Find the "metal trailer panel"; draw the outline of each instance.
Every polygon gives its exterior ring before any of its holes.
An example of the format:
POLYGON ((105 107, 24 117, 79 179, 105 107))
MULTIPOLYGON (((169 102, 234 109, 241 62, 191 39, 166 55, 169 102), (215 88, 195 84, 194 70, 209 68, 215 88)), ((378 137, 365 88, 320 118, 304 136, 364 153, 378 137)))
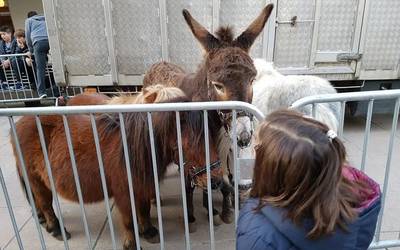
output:
POLYGON ((161 46, 160 12, 158 0, 139 1, 131 0, 126 0, 122 1, 113 1, 113 9, 112 16, 114 23, 115 38, 117 50, 117 61, 119 73, 127 75, 143 74, 153 63, 162 60, 161 46))
POLYGON ((176 0, 172 1, 168 1, 167 4, 168 21, 167 25, 168 35, 168 43, 169 57, 170 61, 182 67, 188 71, 194 71, 202 58, 202 50, 200 45, 191 32, 182 15, 182 9, 188 9, 194 18, 208 30, 212 31, 212 18, 213 10, 212 1, 195 1, 176 0))
MULTIPOLYGON (((220 10, 220 25, 226 26, 228 25, 234 28, 233 29, 235 36, 239 36, 250 24, 257 16, 261 11, 264 6, 271 1, 247 1, 233 0, 231 1, 221 1, 220 10)), ((263 42, 264 36, 262 32, 254 43, 250 51, 250 55, 255 58, 259 58, 263 57, 263 44, 267 43, 263 42)))
POLYGON ((260 12, 263 6, 271 2, 275 4, 275 8, 266 26, 264 34, 260 34, 251 51, 251 56, 271 59, 283 74, 314 74, 336 80, 369 79, 393 79, 399 77, 400 41, 400 19, 396 18, 400 10, 400 2, 395 0, 372 1, 368 0, 268 0, 262 1, 216 0, 198 1, 170 0, 153 0, 142 2, 134 0, 120 1, 113 0, 93 1, 79 1, 43 0, 48 24, 49 36, 54 64, 56 81, 62 84, 66 82, 71 85, 85 86, 92 85, 110 85, 118 81, 119 85, 137 85, 141 83, 144 74, 151 64, 161 60, 166 60, 181 66, 189 72, 196 69, 202 58, 202 51, 199 44, 191 33, 182 16, 182 9, 187 8, 197 20, 213 33, 219 25, 233 25, 235 35, 239 35, 260 12), (340 54, 355 55, 360 52, 363 57, 360 62, 353 60, 343 61, 337 59, 340 54), (296 20, 292 26, 294 16, 296 20))
POLYGON ((330 51, 334 52, 336 51, 347 52, 352 50, 354 37, 354 29, 356 22, 356 14, 359 0, 337 0, 335 1, 322 1, 320 23, 321 28, 319 29, 318 40, 318 51, 330 51))
POLYGON ((279 0, 277 8, 277 23, 274 56, 274 63, 278 68, 295 67, 301 67, 308 68, 312 38, 314 20, 315 0, 301 0, 285 1, 279 0), (290 21, 293 17, 297 17, 297 24, 293 26, 290 21))
POLYGON ((110 74, 110 69, 108 49, 106 37, 105 26, 104 9, 101 1, 90 1, 70 0, 66 1, 60 0, 56 0, 56 5, 58 29, 60 36, 61 48, 62 48, 67 71, 74 75, 105 75, 110 74))
POLYGON ((367 0, 366 20, 363 29, 362 46, 360 49, 363 55, 358 74, 361 79, 394 79, 399 78, 400 69, 400 20, 399 16, 400 10, 400 1, 396 0, 389 0, 373 1, 367 0))

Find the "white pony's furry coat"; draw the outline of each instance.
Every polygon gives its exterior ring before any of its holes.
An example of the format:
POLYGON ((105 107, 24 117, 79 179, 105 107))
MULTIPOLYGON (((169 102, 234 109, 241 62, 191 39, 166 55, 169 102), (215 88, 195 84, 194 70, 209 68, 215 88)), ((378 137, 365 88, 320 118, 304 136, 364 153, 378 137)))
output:
MULTIPOLYGON (((289 108, 295 101, 308 96, 323 94, 332 94, 337 92, 328 81, 318 77, 306 75, 297 75, 285 76, 280 73, 274 68, 272 63, 268 62, 263 59, 254 59, 254 63, 257 73, 253 86, 253 99, 252 104, 262 111, 265 116, 276 110, 280 109, 289 108)), ((316 105, 317 109, 315 118, 325 124, 331 129, 337 132, 339 127, 340 103, 324 103, 316 105)), ((227 136, 225 130, 221 129, 219 134, 218 143, 219 156, 225 173, 224 180, 228 183, 227 173, 231 172, 234 176, 233 165, 233 161, 231 135, 227 136)), ((255 158, 254 145, 253 139, 249 147, 239 150, 239 157, 244 158, 255 158)), ((251 128, 251 122, 248 117, 247 123, 244 121, 238 122, 238 131, 251 128)), ((312 117, 312 107, 309 105, 298 110, 308 116, 312 117)))
MULTIPOLYGON (((306 75, 293 75, 285 76, 280 73, 274 68, 272 63, 267 62, 263 59, 254 59, 254 64, 257 70, 257 75, 253 87, 253 100, 252 104, 258 108, 266 115, 267 115, 276 110, 290 107, 291 104, 304 97, 321 94, 332 94, 337 92, 328 81, 318 77, 306 75)), ((334 131, 338 131, 339 121, 340 107, 339 103, 326 103, 317 105, 316 115, 316 119, 324 123, 334 131)), ((308 116, 312 116, 312 109, 310 105, 299 110, 301 112, 308 116)))

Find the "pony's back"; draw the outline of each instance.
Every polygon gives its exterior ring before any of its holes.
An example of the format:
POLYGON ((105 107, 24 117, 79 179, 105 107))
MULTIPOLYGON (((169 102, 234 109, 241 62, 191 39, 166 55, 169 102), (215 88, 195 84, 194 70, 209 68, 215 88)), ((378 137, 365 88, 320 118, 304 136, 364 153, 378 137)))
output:
MULTIPOLYGON (((295 101, 308 96, 324 94, 332 94, 337 93, 331 84, 326 80, 318 77, 306 75, 293 75, 285 76, 280 73, 274 68, 272 63, 267 62, 262 59, 255 59, 254 63, 258 73, 253 86, 253 104, 261 110, 266 115, 267 115, 276 110, 290 107, 295 101)), ((332 129, 337 131, 338 127, 340 112, 340 107, 339 103, 325 103, 317 105, 316 119, 326 124, 332 129)), ((308 116, 312 116, 312 110, 310 105, 309 105, 298 110, 308 116)))

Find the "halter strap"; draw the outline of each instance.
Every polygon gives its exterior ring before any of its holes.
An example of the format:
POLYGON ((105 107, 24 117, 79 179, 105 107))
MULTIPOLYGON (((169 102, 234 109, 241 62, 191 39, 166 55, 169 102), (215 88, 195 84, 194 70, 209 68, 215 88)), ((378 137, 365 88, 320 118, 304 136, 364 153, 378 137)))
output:
MULTIPOLYGON (((198 170, 192 174, 191 175, 192 180, 193 178, 198 176, 203 173, 206 172, 207 168, 207 166, 204 166, 204 167, 199 170, 198 170)), ((221 166, 221 162, 222 161, 218 160, 214 162, 210 165, 210 171, 216 168, 222 167, 221 166)))

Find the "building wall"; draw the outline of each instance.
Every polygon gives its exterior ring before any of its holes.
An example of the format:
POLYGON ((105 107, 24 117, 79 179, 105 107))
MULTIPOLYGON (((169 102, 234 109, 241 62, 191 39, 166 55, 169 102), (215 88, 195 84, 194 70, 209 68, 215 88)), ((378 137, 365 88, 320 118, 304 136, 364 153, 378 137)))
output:
POLYGON ((28 12, 34 10, 38 12, 39 14, 43 14, 43 10, 42 1, 40 0, 8 0, 9 9, 11 13, 11 16, 14 26, 15 29, 24 28, 24 23, 28 12))

